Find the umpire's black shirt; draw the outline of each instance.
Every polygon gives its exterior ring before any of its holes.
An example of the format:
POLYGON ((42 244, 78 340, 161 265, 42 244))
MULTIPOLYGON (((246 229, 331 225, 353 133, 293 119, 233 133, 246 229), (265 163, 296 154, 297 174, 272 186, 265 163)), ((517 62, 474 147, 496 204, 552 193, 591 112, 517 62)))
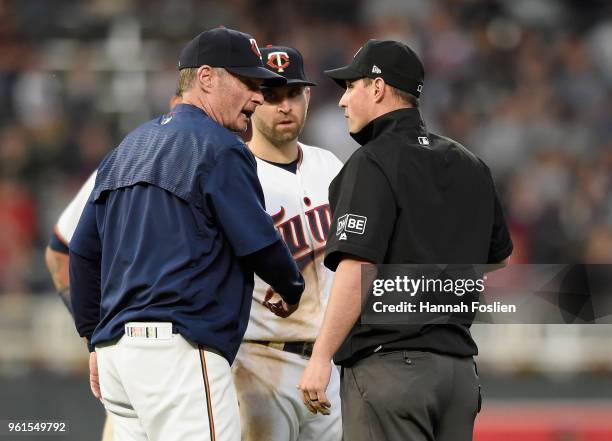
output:
MULTIPOLYGON (((362 145, 351 157, 330 185, 329 197, 333 221, 326 248, 325 265, 334 272, 343 255, 355 256, 377 264, 425 264, 460 263, 479 264, 499 262, 510 255, 513 247, 489 169, 482 161, 460 144, 448 138, 427 132, 417 108, 405 108, 388 113, 372 121, 352 137, 362 145)), ((459 356, 475 356, 478 351, 467 325, 361 325, 358 321, 335 356, 335 363, 349 365, 370 354, 381 345, 383 350, 402 349, 424 350, 459 356)))

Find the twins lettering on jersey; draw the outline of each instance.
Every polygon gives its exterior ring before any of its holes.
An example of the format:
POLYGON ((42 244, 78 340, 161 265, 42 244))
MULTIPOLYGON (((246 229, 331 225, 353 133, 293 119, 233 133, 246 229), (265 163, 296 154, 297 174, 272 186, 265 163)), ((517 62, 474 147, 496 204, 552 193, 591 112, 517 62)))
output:
POLYGON ((309 263, 314 262, 315 258, 323 252, 331 224, 331 212, 329 204, 323 204, 308 210, 304 213, 307 223, 307 227, 303 221, 302 216, 298 214, 284 221, 285 213, 285 209, 281 206, 280 210, 275 214, 271 216, 275 225, 289 249, 300 271, 304 269, 309 263), (312 238, 312 247, 309 241, 309 237, 312 238))

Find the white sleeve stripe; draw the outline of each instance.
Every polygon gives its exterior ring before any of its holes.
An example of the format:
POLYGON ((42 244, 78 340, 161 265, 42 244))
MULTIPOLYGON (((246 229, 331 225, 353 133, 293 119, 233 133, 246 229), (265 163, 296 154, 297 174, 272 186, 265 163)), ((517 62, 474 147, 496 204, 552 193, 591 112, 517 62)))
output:
POLYGON ((60 241, 61 243, 67 247, 69 247, 69 244, 65 237, 62 235, 57 226, 56 224, 53 229, 53 231, 56 236, 60 241))

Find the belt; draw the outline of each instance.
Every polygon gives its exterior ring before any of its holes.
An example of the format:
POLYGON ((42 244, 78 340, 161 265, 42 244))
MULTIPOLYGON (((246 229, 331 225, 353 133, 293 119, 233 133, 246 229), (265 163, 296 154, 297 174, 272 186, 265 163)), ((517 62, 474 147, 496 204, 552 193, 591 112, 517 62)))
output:
POLYGON ((308 342, 304 341, 296 342, 276 342, 266 341, 252 340, 248 340, 247 343, 252 343, 267 346, 275 349, 292 353, 299 355, 302 357, 307 359, 311 357, 313 349, 314 342, 308 342))
POLYGON ((173 324, 169 322, 130 322, 125 324, 125 336, 133 338, 162 339, 171 339, 173 332, 173 324))
MULTIPOLYGON (((131 338, 155 339, 162 340, 168 340, 173 338, 173 334, 179 334, 172 322, 130 322, 124 324, 125 336, 131 338)), ((226 356, 220 351, 207 345, 198 344, 198 348, 214 353, 226 359, 226 356)))

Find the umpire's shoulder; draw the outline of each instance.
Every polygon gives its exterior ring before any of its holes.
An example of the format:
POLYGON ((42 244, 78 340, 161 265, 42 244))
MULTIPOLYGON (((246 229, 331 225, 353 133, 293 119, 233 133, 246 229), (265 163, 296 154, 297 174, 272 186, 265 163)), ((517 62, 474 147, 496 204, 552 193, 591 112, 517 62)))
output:
POLYGON ((377 170, 386 176, 385 165, 385 159, 384 155, 381 157, 377 156, 374 151, 368 148, 368 144, 363 146, 356 149, 344 164, 339 174, 343 179, 347 179, 349 182, 366 177, 368 172, 373 170, 377 170))
POLYGON ((475 167, 489 174, 490 172, 488 166, 475 154, 459 142, 451 138, 431 132, 428 134, 432 149, 444 154, 448 154, 450 153, 460 158, 466 162, 468 162, 475 167))

